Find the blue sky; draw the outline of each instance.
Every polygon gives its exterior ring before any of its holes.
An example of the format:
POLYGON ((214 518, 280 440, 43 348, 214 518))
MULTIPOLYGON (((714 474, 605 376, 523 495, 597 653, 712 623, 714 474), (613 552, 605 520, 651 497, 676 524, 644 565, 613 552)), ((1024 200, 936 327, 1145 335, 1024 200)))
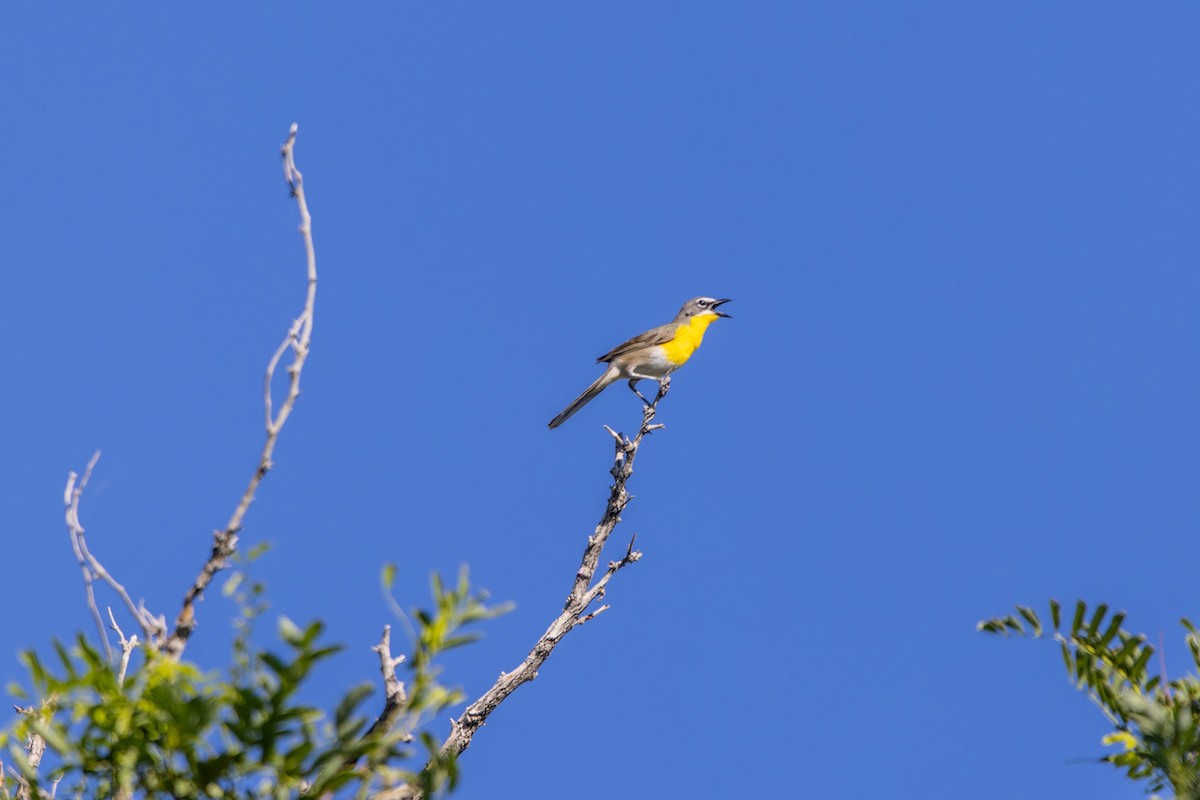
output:
MULTIPOLYGON (((261 368, 303 299, 303 257, 276 157, 289 123, 297 121, 321 273, 313 344, 302 395, 242 539, 274 543, 253 574, 269 584, 274 614, 321 620, 347 649, 320 677, 329 698, 378 672, 370 647, 392 617, 377 585, 380 565, 397 561, 402 606, 425 602, 428 573, 469 563, 475 582, 518 607, 446 668, 474 696, 519 661, 559 608, 606 495, 612 446, 601 425, 633 430, 638 401, 618 386, 552 433, 545 423, 600 372, 591 359, 629 336, 670 319, 684 299, 701 294, 735 298, 660 409, 665 429, 643 447, 619 539, 636 531, 646 558, 613 579, 608 613, 567 638, 537 679, 497 712, 464 757, 462 798, 790 796, 1131 797, 1139 792, 1106 766, 1067 763, 1102 753, 1103 717, 1069 687, 1050 643, 1002 642, 974 632, 976 621, 1022 602, 1103 600, 1130 611, 1129 627, 1165 638, 1167 671, 1181 674, 1189 661, 1176 618, 1198 614, 1186 559, 1197 532, 1200 439, 1196 337, 1200 113, 1194 40, 1200 12, 1185 4, 641 3, 163 7, 0 10, 1 127, 0 326, 6 409, 0 420, 5 577, 0 586, 3 678, 20 678, 15 653, 90 626, 59 506, 66 473, 105 451, 82 509, 94 551, 152 609, 171 616, 251 473, 261 441, 261 368)), ((188 655, 211 667, 225 663, 232 606, 212 591, 188 655)))

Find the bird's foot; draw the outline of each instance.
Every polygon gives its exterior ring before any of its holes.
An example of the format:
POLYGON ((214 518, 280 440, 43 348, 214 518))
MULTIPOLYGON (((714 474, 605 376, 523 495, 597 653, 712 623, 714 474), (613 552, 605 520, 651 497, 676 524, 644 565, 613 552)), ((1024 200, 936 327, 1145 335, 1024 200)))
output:
POLYGON ((658 381, 658 390, 653 405, 657 406, 658 402, 668 393, 671 384, 671 380, 669 376, 665 376, 658 381))

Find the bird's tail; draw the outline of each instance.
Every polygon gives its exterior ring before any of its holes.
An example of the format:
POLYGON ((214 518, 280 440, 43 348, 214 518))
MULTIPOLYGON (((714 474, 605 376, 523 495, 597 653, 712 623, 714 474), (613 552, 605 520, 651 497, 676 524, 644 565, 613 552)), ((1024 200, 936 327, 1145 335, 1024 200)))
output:
POLYGON ((617 367, 612 366, 559 414, 549 422, 549 429, 555 429, 568 419, 609 385, 619 378, 620 372, 617 367))

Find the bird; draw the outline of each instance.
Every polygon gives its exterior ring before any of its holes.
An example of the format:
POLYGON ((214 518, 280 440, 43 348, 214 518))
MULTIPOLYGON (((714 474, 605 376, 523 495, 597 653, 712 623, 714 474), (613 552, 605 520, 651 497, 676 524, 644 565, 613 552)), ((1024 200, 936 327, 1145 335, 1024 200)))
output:
POLYGON ((731 317, 718 309, 731 300, 697 296, 685 302, 673 321, 645 332, 617 346, 597 359, 597 363, 608 363, 608 369, 578 397, 547 424, 550 429, 556 429, 609 385, 621 379, 628 379, 630 387, 647 406, 652 404, 637 390, 636 383, 644 378, 660 381, 685 363, 700 345, 704 334, 709 325, 719 317, 731 317))

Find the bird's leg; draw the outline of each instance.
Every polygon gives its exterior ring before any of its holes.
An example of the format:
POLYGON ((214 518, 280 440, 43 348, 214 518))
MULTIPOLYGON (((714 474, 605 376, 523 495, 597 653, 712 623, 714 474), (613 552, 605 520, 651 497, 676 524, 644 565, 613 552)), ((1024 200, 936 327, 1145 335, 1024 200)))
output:
POLYGON ((636 385, 640 378, 634 378, 629 380, 628 384, 630 388, 642 401, 647 407, 651 407, 654 405, 636 389, 636 385))

